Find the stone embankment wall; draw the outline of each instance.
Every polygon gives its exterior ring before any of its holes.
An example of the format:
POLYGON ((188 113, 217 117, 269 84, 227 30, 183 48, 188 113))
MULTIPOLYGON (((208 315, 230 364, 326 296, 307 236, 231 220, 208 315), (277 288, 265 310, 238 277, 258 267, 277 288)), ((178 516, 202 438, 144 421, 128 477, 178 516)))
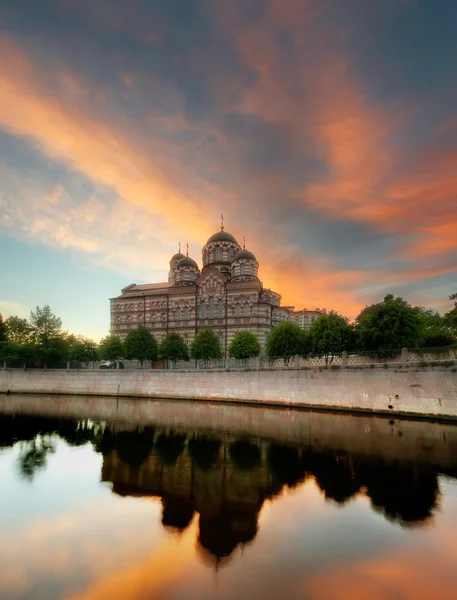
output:
POLYGON ((0 393, 69 394, 124 396, 222 401, 236 401, 246 403, 339 410, 358 411, 452 418, 457 418, 457 371, 455 367, 396 367, 324 369, 220 372, 183 372, 144 370, 133 371, 87 370, 74 371, 52 370, 0 370, 0 393))

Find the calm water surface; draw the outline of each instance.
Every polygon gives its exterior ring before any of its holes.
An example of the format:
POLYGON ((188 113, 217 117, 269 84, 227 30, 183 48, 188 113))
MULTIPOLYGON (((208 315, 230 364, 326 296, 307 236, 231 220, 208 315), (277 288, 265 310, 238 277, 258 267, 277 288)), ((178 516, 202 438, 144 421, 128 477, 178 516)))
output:
POLYGON ((180 402, 2 396, 0 400, 0 599, 142 600, 239 599, 445 599, 457 597, 457 427, 419 422, 180 402))

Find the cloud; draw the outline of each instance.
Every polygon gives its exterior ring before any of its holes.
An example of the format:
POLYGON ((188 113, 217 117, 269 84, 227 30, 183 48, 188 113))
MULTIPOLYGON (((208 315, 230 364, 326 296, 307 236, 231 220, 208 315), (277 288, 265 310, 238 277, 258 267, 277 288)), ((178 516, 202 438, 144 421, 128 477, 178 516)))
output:
MULTIPOLYGON (((338 2, 252 0, 221 5, 189 2, 185 10, 136 2, 136 10, 108 9, 109 4, 66 1, 55 10, 48 1, 34 21, 35 45, 28 34, 32 21, 12 9, 5 17, 11 34, 2 38, 1 51, 7 57, 0 67, 0 127, 31 147, 52 166, 53 183, 40 181, 32 194, 29 168, 18 158, 6 168, 7 177, 16 179, 15 194, 2 192, 2 230, 13 236, 84 253, 97 264, 117 269, 130 279, 163 279, 177 240, 189 241, 194 258, 216 226, 220 212, 226 212, 227 228, 237 235, 247 234, 248 244, 257 253, 265 286, 280 286, 285 304, 326 306, 354 316, 376 290, 413 279, 425 302, 443 303, 428 289, 430 278, 443 273, 441 292, 451 293, 455 240, 455 148, 452 141, 453 122, 448 113, 440 115, 438 99, 425 93, 419 102, 405 82, 398 83, 390 64, 384 64, 376 26, 386 34, 396 17, 408 19, 409 3, 386 2, 380 7, 354 2, 344 12, 338 2), (381 74, 377 81, 367 66, 368 57, 381 74), (81 32, 85 35, 85 48, 78 48, 81 32)), ((411 26, 420 29, 423 15, 411 26)))

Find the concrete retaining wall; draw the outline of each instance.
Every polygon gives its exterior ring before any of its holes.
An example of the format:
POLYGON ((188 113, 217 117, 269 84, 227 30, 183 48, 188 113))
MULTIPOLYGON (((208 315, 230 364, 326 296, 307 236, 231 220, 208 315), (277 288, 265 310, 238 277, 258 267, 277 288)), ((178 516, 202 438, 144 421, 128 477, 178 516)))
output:
POLYGON ((410 368, 375 368, 328 370, 322 369, 231 372, 181 372, 159 371, 121 371, 6 370, 0 371, 0 392, 54 394, 114 395, 141 397, 229 401, 370 412, 393 413, 451 418, 457 418, 457 371, 453 368, 438 367, 410 368))

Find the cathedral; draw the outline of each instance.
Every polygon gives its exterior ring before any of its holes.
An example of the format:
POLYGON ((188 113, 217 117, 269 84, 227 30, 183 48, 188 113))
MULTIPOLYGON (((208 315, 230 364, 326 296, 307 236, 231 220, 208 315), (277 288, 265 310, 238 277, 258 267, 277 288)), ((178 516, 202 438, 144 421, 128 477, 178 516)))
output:
POLYGON ((235 237, 226 231, 222 225, 220 230, 209 238, 202 251, 202 270, 194 259, 179 252, 171 258, 168 282, 145 284, 131 284, 122 289, 121 295, 111 299, 111 333, 123 339, 130 330, 141 324, 149 329, 159 344, 168 332, 178 332, 189 345, 201 329, 210 328, 216 332, 220 339, 224 355, 227 356, 228 347, 238 331, 246 330, 256 334, 263 348, 271 328, 283 321, 295 321, 305 330, 326 309, 304 310, 295 312, 293 307, 281 306, 281 297, 278 293, 264 287, 258 276, 259 263, 253 253, 240 246, 235 237))

